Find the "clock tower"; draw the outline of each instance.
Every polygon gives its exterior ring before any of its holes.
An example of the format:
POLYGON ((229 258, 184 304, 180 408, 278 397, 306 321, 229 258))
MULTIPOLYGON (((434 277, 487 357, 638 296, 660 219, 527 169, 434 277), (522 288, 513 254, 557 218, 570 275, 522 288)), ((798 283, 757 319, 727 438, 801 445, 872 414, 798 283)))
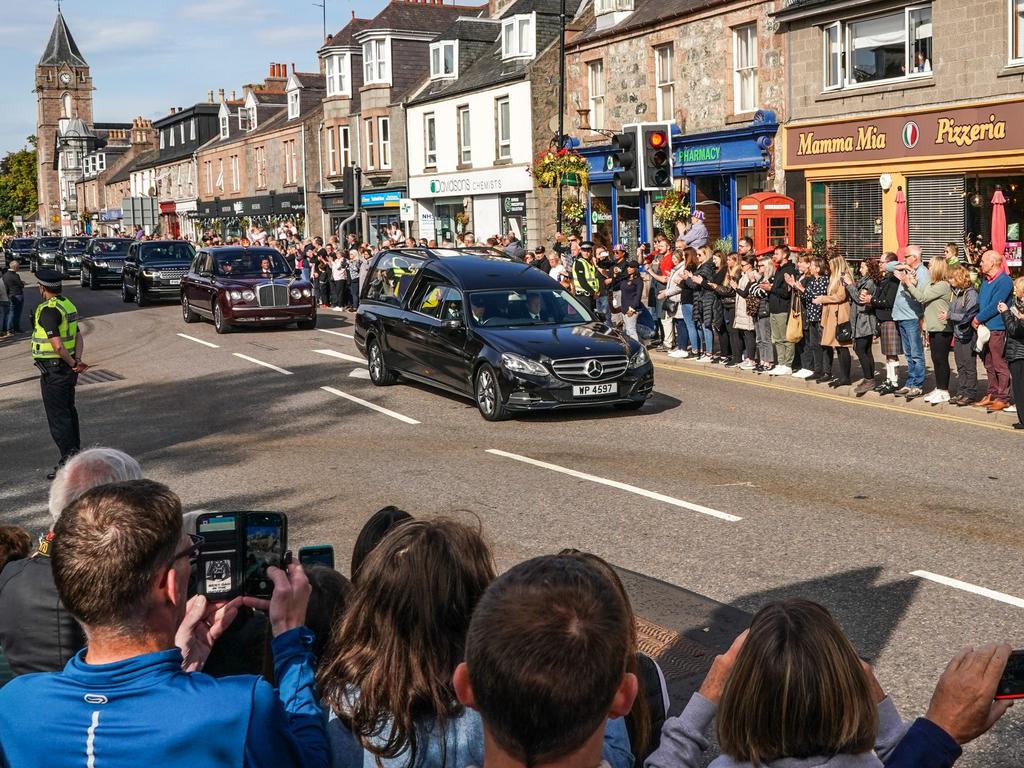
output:
POLYGON ((45 229, 58 228, 61 205, 62 197, 69 197, 69 191, 60 189, 58 136, 70 121, 77 118, 89 128, 93 123, 93 86, 88 65, 74 40, 62 14, 58 12, 48 43, 37 65, 35 73, 35 93, 37 97, 37 117, 39 217, 45 229))

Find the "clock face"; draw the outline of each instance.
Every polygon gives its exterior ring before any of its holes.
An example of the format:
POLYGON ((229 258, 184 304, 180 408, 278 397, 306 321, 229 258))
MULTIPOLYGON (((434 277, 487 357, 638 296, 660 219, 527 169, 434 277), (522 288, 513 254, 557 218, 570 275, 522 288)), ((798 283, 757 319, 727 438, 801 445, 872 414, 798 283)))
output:
POLYGON ((65 72, 60 74, 59 78, 60 82, 66 85, 71 81, 71 77, 69 73, 65 72))

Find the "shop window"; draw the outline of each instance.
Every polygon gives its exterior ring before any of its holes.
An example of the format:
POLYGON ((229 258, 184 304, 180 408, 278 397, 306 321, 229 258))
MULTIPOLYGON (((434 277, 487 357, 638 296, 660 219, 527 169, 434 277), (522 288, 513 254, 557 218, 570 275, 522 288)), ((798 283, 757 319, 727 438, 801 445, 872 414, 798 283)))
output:
POLYGON ((855 260, 879 256, 882 252, 882 190, 876 178, 861 180, 818 182, 812 184, 812 218, 817 230, 816 237, 837 244, 840 253, 848 259, 855 260))
POLYGON ((612 247, 613 243, 612 188, 609 183, 590 184, 589 211, 589 236, 594 243, 606 248, 612 247))
POLYGON ((593 130, 602 130, 605 125, 605 88, 603 62, 601 59, 588 63, 589 102, 590 116, 590 125, 593 130))
POLYGON ((922 247, 926 258, 942 254, 944 246, 949 242, 963 244, 965 233, 965 196, 966 183, 964 175, 954 176, 920 177, 908 177, 906 189, 909 242, 922 247))
POLYGON ((426 167, 436 167, 437 161, 436 126, 436 116, 432 113, 424 114, 424 141, 425 153, 424 162, 426 167))
POLYGON ((734 48, 733 52, 734 80, 734 109, 737 114, 755 111, 757 107, 758 95, 758 44, 756 23, 733 29, 734 48))
POLYGON ((511 158, 511 128, 510 105, 510 100, 506 97, 497 100, 496 105, 497 143, 497 150, 496 154, 498 159, 507 160, 511 158))
POLYGON ((966 188, 966 225, 968 236, 985 247, 992 242, 992 206, 991 201, 998 185, 1005 198, 1004 211, 1007 229, 1005 235, 1008 246, 1013 243, 1017 248, 1022 240, 1021 230, 1024 219, 1024 176, 993 176, 968 178, 966 188))
POLYGON ((463 106, 458 108, 457 112, 458 116, 458 132, 460 165, 469 165, 472 161, 470 112, 468 106, 463 106))
POLYGON ((1010 0, 1010 61, 1014 64, 1024 64, 1024 0, 1010 0))
POLYGON ((667 44, 655 48, 657 103, 657 121, 669 121, 674 120, 674 89, 673 44, 667 44))
POLYGON ((928 4, 906 8, 894 13, 833 23, 823 28, 823 64, 825 89, 843 88, 875 83, 931 76, 933 56, 932 21, 932 7, 928 4))

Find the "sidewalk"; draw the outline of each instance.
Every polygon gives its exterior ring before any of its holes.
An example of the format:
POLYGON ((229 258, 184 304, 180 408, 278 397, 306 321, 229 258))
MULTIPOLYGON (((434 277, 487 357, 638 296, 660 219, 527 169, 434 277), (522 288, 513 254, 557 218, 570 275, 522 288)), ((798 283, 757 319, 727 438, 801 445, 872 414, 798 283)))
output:
MULTIPOLYGON (((872 391, 861 397, 856 397, 852 391, 860 379, 855 379, 852 385, 833 389, 824 384, 819 384, 789 376, 773 376, 707 363, 697 362, 696 358, 669 358, 666 353, 648 350, 656 367, 746 383, 827 397, 900 410, 904 409, 950 420, 979 424, 987 427, 1012 429, 1011 425, 1017 421, 1017 414, 1004 412, 988 413, 984 409, 971 406, 959 407, 943 404, 933 406, 920 397, 908 402, 903 397, 881 396, 872 391)), ((987 383, 984 370, 979 361, 979 398, 985 394, 987 383)), ((926 396, 934 387, 934 375, 932 369, 927 369, 924 390, 926 396)), ((900 365, 897 372, 901 383, 906 378, 906 366, 900 365)), ((956 394, 955 371, 950 390, 951 396, 956 394)), ((875 375, 879 383, 884 372, 884 368, 875 375)), ((875 359, 881 359, 876 346, 875 359)), ((855 371, 859 369, 854 359, 855 371)))

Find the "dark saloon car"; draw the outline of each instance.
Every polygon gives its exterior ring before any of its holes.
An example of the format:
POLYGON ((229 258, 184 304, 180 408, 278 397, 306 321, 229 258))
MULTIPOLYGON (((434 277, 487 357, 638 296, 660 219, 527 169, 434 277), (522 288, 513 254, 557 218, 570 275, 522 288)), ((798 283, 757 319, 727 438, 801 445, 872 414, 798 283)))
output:
POLYGON ((65 278, 79 276, 81 269, 81 259, 91 238, 85 237, 70 237, 63 240, 62 248, 57 260, 55 268, 65 278))
POLYGON ((653 390, 653 367, 644 347, 602 322, 597 322, 585 307, 543 272, 510 258, 448 249, 386 250, 376 257, 362 291, 355 326, 355 341, 368 360, 370 379, 379 386, 394 383, 396 374, 474 399, 484 418, 494 421, 506 418, 513 412, 610 405, 625 409, 640 409, 653 390))
POLYGON ((121 288, 122 300, 127 303, 133 301, 139 306, 143 306, 151 300, 160 299, 179 300, 181 292, 181 282, 195 257, 195 250, 190 243, 178 240, 146 241, 133 243, 130 247, 123 266, 121 288))
POLYGON ((272 248, 223 246, 206 248, 197 253, 180 286, 180 299, 185 323, 192 323, 202 317, 212 320, 217 333, 229 333, 233 325, 283 325, 295 322, 300 329, 312 329, 316 327, 317 316, 311 283, 296 276, 280 253, 272 248))
POLYGON ((8 243, 6 249, 5 258, 5 262, 9 262, 13 260, 18 260, 22 267, 30 267, 34 266, 34 260, 36 252, 36 238, 15 238, 8 243))
POLYGON ((30 267, 32 272, 36 272, 39 268, 55 268, 62 248, 63 237, 46 236, 36 239, 36 251, 32 259, 30 267))
POLYGON ((81 261, 80 285, 96 290, 105 285, 120 285, 123 266, 129 248, 135 241, 130 238, 93 238, 89 243, 81 261))

